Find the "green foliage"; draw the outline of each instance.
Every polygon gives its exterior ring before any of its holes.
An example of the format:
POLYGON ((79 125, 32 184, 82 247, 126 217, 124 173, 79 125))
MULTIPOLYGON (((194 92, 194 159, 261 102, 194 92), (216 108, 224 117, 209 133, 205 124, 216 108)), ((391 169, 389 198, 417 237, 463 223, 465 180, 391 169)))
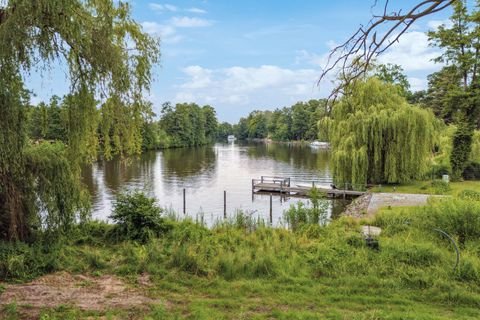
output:
POLYGON ((472 190, 468 190, 468 189, 460 192, 458 196, 461 199, 477 201, 480 201, 480 192, 472 190))
POLYGON ((396 64, 386 63, 388 64, 381 64, 375 67, 374 76, 380 80, 386 83, 393 84, 399 88, 399 94, 407 98, 410 94, 410 84, 407 77, 404 73, 404 71, 402 67, 396 64))
POLYGON ((348 183, 355 185, 364 185, 368 183, 393 183, 404 182, 420 178, 426 173, 428 165, 428 158, 433 149, 437 130, 437 122, 430 112, 408 104, 403 97, 399 96, 397 88, 393 85, 384 83, 375 78, 364 81, 358 81, 351 86, 343 98, 334 106, 332 118, 323 120, 328 123, 332 149, 332 159, 334 180, 339 184, 348 183))
POLYGON ((229 135, 233 135, 234 133, 233 127, 230 123, 224 122, 218 125, 218 126, 216 139, 220 141, 226 141, 229 135))
POLYGON ((476 162, 469 162, 466 166, 462 174, 462 177, 466 180, 480 180, 480 163, 476 162))
POLYGON ((147 197, 143 192, 136 191, 131 193, 119 194, 115 200, 112 215, 109 217, 116 223, 115 227, 112 231, 112 236, 117 239, 130 239, 141 243, 145 243, 150 239, 154 237, 158 237, 163 234, 169 229, 169 225, 166 223, 165 219, 161 217, 162 209, 155 204, 155 199, 147 197))
POLYGON ((463 123, 460 123, 453 137, 452 146, 453 144, 450 160, 451 165, 452 169, 452 177, 454 180, 458 180, 461 178, 464 171, 467 165, 471 150, 473 131, 472 127, 463 123))
MULTIPOLYGON (((72 220, 72 213, 77 211, 82 191, 79 187, 79 164, 95 158, 99 143, 97 133, 98 125, 96 99, 115 102, 115 119, 102 119, 106 123, 122 124, 121 129, 109 128, 122 131, 122 135, 112 135, 118 141, 114 141, 115 152, 122 154, 132 154, 140 152, 141 106, 141 96, 150 88, 151 68, 159 59, 158 42, 143 32, 141 26, 131 18, 129 4, 110 0, 88 1, 73 0, 45 1, 18 1, 6 2, 1 8, 0 39, 11 39, 0 51, 0 63, 2 70, 0 81, 0 107, 2 116, 0 122, 0 211, 0 238, 14 241, 28 239, 34 226, 39 227, 39 220, 53 221, 54 227, 66 227, 72 220), (32 68, 47 68, 60 62, 67 64, 70 92, 59 107, 57 98, 53 98, 49 106, 42 105, 32 112, 33 121, 40 126, 30 134, 37 138, 54 139, 61 138, 67 147, 60 153, 57 147, 42 147, 41 155, 35 155, 27 140, 28 95, 23 87, 22 75, 29 75, 32 68), (58 194, 58 188, 67 187, 64 197, 58 194), (52 169, 62 167, 58 177, 52 174, 52 169), (98 97, 94 97, 97 92, 103 93, 98 97)), ((103 130, 103 137, 110 136, 110 131, 103 130)), ((105 153, 108 157, 111 153, 107 147, 105 153)))
POLYGON ((186 104, 178 104, 174 107, 169 103, 164 103, 162 109, 162 116, 159 122, 160 129, 166 133, 169 147, 179 147, 200 146, 214 141, 217 134, 217 129, 218 125, 215 110, 209 106, 199 107, 196 103, 186 104))
POLYGON ((314 188, 310 191, 311 203, 311 207, 306 207, 303 202, 299 202, 295 205, 291 205, 289 209, 284 212, 284 218, 288 225, 291 230, 296 231, 308 225, 325 225, 327 222, 328 202, 322 199, 318 189, 314 188))
POLYGON ((431 187, 433 190, 434 194, 439 194, 439 195, 448 193, 451 189, 449 183, 445 181, 441 180, 435 180, 431 182, 431 187))
POLYGON ((60 249, 58 244, 54 243, 37 243, 29 245, 21 242, 10 242, 0 241, 0 279, 5 281, 18 280, 27 281, 46 273, 54 272, 60 267, 60 249))
POLYGON ((452 151, 450 159, 452 170, 452 178, 456 180, 460 179, 470 157, 474 131, 479 125, 480 106, 479 102, 478 77, 480 58, 476 41, 480 35, 478 3, 474 11, 469 12, 467 5, 464 1, 458 1, 453 4, 454 11, 450 19, 451 25, 441 25, 438 30, 429 32, 429 38, 433 45, 443 48, 442 54, 435 61, 450 64, 430 78, 430 87, 427 95, 426 104, 434 109, 438 115, 444 118, 446 122, 453 122, 458 125, 457 130, 453 136, 452 151))
POLYGON ((298 102, 292 106, 274 110, 273 112, 256 110, 251 112, 247 118, 241 118, 238 124, 234 125, 234 133, 240 139, 260 139, 269 138, 278 141, 301 140, 315 140, 318 135, 317 125, 319 120, 325 116, 327 111, 326 104, 326 100, 311 100, 307 102, 298 102))

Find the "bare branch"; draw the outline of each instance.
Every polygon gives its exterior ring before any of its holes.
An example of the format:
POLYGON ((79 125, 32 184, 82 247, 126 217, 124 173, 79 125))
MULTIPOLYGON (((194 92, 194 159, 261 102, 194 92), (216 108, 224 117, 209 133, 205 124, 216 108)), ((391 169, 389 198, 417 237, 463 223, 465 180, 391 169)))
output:
MULTIPOLYGON (((456 1, 461 0, 422 0, 405 14, 400 10, 388 13, 389 0, 384 0, 383 15, 376 15, 372 14, 372 18, 366 26, 361 25, 358 29, 347 41, 331 50, 326 65, 323 70, 318 81, 318 86, 331 73, 338 68, 340 68, 341 84, 334 89, 329 97, 329 100, 335 100, 338 95, 353 81, 363 76, 367 73, 370 64, 376 57, 384 52, 394 44, 399 41, 400 37, 418 20, 425 16, 433 14, 442 10, 450 6, 456 1)), ((375 0, 374 6, 377 5, 378 0, 375 0)))

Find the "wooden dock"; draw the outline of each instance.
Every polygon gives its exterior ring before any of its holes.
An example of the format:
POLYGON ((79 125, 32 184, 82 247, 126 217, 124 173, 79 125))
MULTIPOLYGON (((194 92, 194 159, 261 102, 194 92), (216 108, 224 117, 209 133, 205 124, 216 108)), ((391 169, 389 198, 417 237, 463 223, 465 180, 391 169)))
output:
POLYGON ((327 188, 315 185, 315 181, 311 182, 311 186, 305 186, 306 182, 298 182, 292 185, 292 181, 291 178, 268 176, 263 176, 259 179, 252 179, 252 193, 264 193, 283 194, 293 196, 301 196, 303 197, 308 196, 313 187, 315 188, 320 192, 331 198, 344 197, 355 197, 360 196, 366 193, 365 191, 361 191, 340 189, 327 188))

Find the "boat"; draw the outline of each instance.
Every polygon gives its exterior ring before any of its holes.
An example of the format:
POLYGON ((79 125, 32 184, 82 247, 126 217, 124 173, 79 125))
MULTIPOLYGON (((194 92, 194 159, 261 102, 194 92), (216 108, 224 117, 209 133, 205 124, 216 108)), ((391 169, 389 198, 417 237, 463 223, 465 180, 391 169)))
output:
POLYGON ((230 141, 235 141, 236 139, 237 138, 233 135, 228 135, 227 140, 230 141))
POLYGON ((318 140, 311 142, 310 145, 313 148, 324 149, 328 149, 330 148, 330 144, 327 142, 316 141, 318 140))

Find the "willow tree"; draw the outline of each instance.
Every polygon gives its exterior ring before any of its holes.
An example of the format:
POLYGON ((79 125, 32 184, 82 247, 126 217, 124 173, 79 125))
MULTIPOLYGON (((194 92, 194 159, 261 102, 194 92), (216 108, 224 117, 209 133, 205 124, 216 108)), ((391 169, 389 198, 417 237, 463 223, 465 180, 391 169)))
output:
MULTIPOLYGON (((34 228, 50 227, 57 230, 63 229, 84 214, 85 208, 79 178, 79 163, 93 157, 98 146, 95 124, 98 118, 97 101, 114 101, 123 107, 115 108, 117 118, 123 115, 126 124, 131 116, 131 109, 141 104, 142 93, 149 89, 152 65, 159 59, 158 42, 142 32, 141 27, 131 17, 128 3, 110 0, 0 0, 0 215, 0 238, 11 240, 24 240, 29 238, 34 228), (27 138, 27 110, 29 101, 24 81, 31 71, 41 71, 56 65, 65 65, 69 72, 70 90, 67 101, 68 122, 65 143, 54 143, 32 144, 27 138)), ((128 143, 128 137, 122 141, 128 143)))
POLYGON ((354 188, 361 188, 367 183, 394 183, 403 182, 418 178, 426 171, 428 158, 434 146, 437 120, 431 112, 408 104, 400 94, 398 87, 392 84, 385 83, 376 78, 371 78, 365 81, 356 80, 347 87, 344 95, 334 106, 331 117, 324 119, 322 124, 328 128, 332 151, 333 176, 336 183, 343 186, 345 183, 352 184, 354 188))

